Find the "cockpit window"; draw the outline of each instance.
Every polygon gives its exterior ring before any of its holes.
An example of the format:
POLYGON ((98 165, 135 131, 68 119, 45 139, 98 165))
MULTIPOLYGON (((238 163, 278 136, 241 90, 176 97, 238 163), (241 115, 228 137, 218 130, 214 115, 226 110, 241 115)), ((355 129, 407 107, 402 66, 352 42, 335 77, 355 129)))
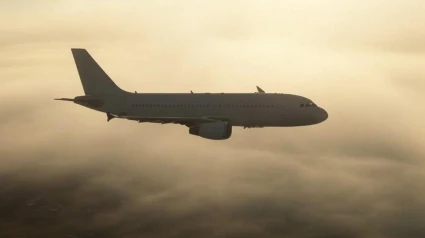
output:
POLYGON ((304 104, 300 104, 300 107, 317 107, 317 105, 311 102, 310 103, 304 104))

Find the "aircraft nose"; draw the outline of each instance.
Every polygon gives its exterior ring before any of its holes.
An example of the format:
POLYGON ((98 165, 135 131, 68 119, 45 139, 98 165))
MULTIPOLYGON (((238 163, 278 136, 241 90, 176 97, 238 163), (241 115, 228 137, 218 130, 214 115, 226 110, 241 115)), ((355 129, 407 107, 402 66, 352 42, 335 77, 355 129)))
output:
POLYGON ((327 111, 322 108, 320 108, 320 112, 318 118, 320 122, 322 122, 328 119, 328 115, 327 111))

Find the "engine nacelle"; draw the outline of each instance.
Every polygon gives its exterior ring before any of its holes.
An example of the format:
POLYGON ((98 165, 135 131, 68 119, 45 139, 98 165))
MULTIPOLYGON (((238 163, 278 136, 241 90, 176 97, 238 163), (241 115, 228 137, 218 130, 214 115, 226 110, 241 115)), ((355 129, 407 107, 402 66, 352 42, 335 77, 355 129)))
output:
POLYGON ((228 122, 218 121, 220 122, 204 123, 199 126, 193 126, 189 128, 189 134, 196 135, 207 139, 216 140, 222 140, 230 138, 230 137, 232 133, 232 127, 228 122))

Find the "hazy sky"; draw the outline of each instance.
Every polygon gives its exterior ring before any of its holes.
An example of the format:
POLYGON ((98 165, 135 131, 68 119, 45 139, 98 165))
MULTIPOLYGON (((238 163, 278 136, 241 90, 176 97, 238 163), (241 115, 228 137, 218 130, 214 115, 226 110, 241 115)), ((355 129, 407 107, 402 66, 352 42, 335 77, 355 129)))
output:
POLYGON ((425 236, 425 151, 424 147, 425 53, 425 1, 421 0, 217 0, 213 1, 189 0, 176 1, 164 0, 147 1, 125 0, 0 0, 0 237, 16 237, 22 233, 32 237, 238 237, 357 237, 373 238, 425 236), (310 98, 329 112, 329 120, 316 126, 300 128, 234 130, 232 138, 225 141, 212 141, 189 135, 186 126, 139 124, 121 120, 106 121, 106 115, 72 104, 52 100, 56 97, 71 97, 84 94, 71 54, 70 47, 86 48, 119 86, 128 91, 151 92, 254 92, 257 84, 266 91, 299 94, 310 98))

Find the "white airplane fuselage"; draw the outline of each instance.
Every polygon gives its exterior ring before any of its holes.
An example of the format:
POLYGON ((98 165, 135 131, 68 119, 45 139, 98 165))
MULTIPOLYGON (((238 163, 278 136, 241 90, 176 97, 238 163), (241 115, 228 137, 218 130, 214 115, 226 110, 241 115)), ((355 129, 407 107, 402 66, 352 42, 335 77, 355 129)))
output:
POLYGON ((61 98, 56 100, 69 101, 107 114, 107 122, 114 118, 126 119, 140 122, 159 123, 165 124, 169 123, 185 125, 190 128, 188 133, 209 139, 218 140, 228 139, 231 135, 233 126, 238 126, 246 128, 263 127, 291 127, 313 125, 323 122, 328 118, 328 114, 323 108, 319 107, 311 100, 305 97, 291 94, 266 93, 257 86, 258 93, 130 93, 119 88, 97 63, 85 49, 71 49, 85 94, 84 96, 78 96, 72 99, 68 98, 61 98))
POLYGON ((289 94, 255 93, 146 93, 126 93, 120 96, 92 97, 82 96, 78 98, 97 98, 105 102, 102 106, 96 107, 89 105, 83 105, 92 109, 120 116, 128 116, 132 118, 155 118, 180 117, 184 118, 189 117, 202 117, 225 118, 232 126, 251 127, 283 127, 304 126, 317 124, 326 120, 328 116, 327 112, 323 109, 317 106, 309 99, 301 96, 289 94))

